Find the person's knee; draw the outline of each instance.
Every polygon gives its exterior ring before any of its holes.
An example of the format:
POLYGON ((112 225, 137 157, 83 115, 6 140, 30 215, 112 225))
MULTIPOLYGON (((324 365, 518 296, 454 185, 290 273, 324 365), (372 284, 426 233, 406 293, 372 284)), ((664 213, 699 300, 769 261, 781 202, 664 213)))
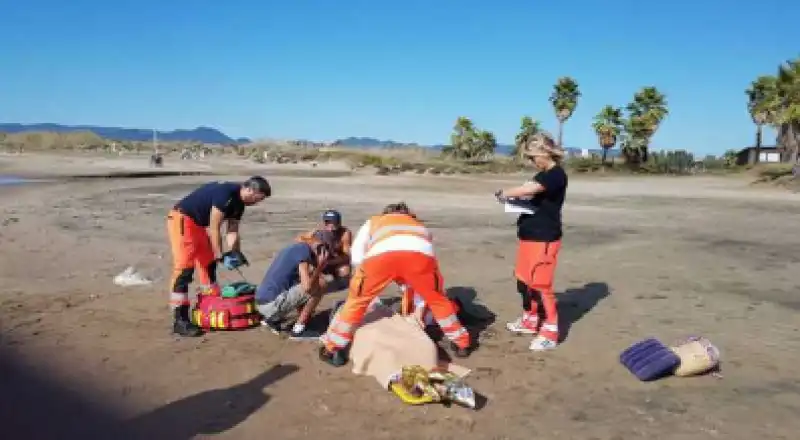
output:
POLYGON ((177 275, 174 280, 172 288, 173 292, 180 293, 185 293, 189 291, 189 286, 193 280, 194 268, 183 268, 177 275))
POLYGON ((256 309, 263 319, 268 321, 272 321, 280 318, 279 314, 279 310, 276 308, 274 303, 267 303, 265 304, 257 304, 256 309))

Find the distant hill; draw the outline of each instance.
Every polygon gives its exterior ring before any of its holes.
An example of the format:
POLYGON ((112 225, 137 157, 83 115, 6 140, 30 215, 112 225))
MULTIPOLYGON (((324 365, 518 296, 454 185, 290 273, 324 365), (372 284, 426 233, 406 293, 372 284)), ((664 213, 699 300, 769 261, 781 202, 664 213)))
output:
MULTIPOLYGON (((0 123, 0 132, 15 133, 38 131, 64 133, 82 131, 90 131, 104 138, 122 141, 150 141, 153 137, 153 129, 143 129, 81 125, 65 125, 50 123, 32 124, 0 123)), ((250 140, 246 138, 234 139, 215 129, 207 127, 199 127, 190 130, 182 129, 170 131, 156 131, 158 140, 167 142, 172 141, 209 143, 214 144, 231 144, 246 143, 250 140)))
POLYGON ((401 143, 390 140, 383 140, 367 137, 348 137, 348 138, 336 140, 332 145, 335 146, 355 148, 391 148, 414 147, 421 147, 417 144, 411 144, 401 143))
MULTIPOLYGON (((26 124, 10 123, 0 123, 0 132, 13 133, 42 131, 63 133, 81 131, 90 131, 104 138, 122 141, 151 141, 153 137, 153 129, 142 129, 98 126, 88 125, 64 125, 52 123, 26 124)), ((190 130, 181 129, 170 131, 156 131, 158 140, 168 142, 172 141, 185 142, 196 142, 214 144, 245 144, 252 141, 247 138, 241 138, 233 139, 216 129, 208 127, 198 127, 190 130)), ((390 140, 384 140, 368 137, 349 137, 335 141, 332 145, 341 147, 362 149, 369 148, 416 148, 423 147, 441 151, 446 145, 439 145, 427 146, 414 143, 403 143, 390 140)), ((501 155, 510 155, 513 150, 513 145, 498 144, 496 152, 501 155)), ((619 149, 614 149, 609 152, 609 157, 615 157, 619 155, 619 149)), ((593 154, 602 155, 602 149, 588 149, 593 154)), ((568 147, 569 153, 580 153, 581 149, 568 147)))

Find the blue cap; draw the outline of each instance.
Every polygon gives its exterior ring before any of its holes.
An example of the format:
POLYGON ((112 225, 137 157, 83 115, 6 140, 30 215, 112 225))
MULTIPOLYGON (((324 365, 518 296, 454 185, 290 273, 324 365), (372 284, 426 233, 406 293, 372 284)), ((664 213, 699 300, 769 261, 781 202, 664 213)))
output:
POLYGON ((323 221, 325 221, 333 223, 339 225, 341 224, 341 215, 338 211, 334 210, 328 210, 323 213, 322 217, 323 221))

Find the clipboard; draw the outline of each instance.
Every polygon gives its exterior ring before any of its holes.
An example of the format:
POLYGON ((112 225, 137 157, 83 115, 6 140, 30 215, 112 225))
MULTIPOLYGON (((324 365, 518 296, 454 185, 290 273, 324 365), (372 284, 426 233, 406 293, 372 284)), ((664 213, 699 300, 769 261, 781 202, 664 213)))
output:
POLYGON ((511 199, 507 199, 504 204, 504 211, 507 213, 522 214, 526 214, 533 215, 537 210, 528 204, 528 200, 524 200, 516 198, 511 199))

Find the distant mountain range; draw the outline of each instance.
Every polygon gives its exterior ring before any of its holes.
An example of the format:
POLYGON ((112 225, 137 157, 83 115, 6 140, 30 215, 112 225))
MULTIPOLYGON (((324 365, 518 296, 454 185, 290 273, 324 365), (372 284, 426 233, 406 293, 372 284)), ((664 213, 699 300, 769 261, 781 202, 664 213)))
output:
MULTIPOLYGON (((64 125, 52 123, 29 124, 7 123, 0 123, 0 132, 11 133, 16 133, 38 131, 64 133, 82 131, 90 131, 104 138, 121 141, 151 141, 153 137, 153 129, 143 129, 81 125, 64 125)), ((232 138, 216 129, 208 127, 199 127, 190 130, 182 129, 170 131, 155 131, 159 141, 196 142, 214 144, 244 144, 251 141, 247 138, 232 138)), ((392 148, 425 147, 440 151, 446 145, 438 145, 426 146, 422 145, 396 142, 391 140, 383 140, 367 137, 349 137, 335 141, 332 145, 348 148, 392 148)), ((510 155, 514 148, 514 145, 498 144, 496 152, 503 155, 510 155)), ((588 149, 591 153, 601 155, 603 150, 597 149, 588 149)), ((573 148, 566 148, 571 153, 580 153, 581 149, 573 148)), ((608 155, 613 156, 618 155, 618 151, 612 149, 608 155)))
MULTIPOLYGON (((32 124, 0 123, 0 132, 15 133, 35 131, 42 132, 54 132, 63 133, 85 131, 90 131, 104 138, 121 141, 151 141, 153 137, 153 129, 144 129, 108 127, 85 125, 63 125, 50 123, 32 124)), ((156 131, 157 139, 163 141, 176 141, 225 144, 247 143, 251 140, 246 138, 234 139, 213 128, 205 127, 198 127, 191 130, 156 131)))

